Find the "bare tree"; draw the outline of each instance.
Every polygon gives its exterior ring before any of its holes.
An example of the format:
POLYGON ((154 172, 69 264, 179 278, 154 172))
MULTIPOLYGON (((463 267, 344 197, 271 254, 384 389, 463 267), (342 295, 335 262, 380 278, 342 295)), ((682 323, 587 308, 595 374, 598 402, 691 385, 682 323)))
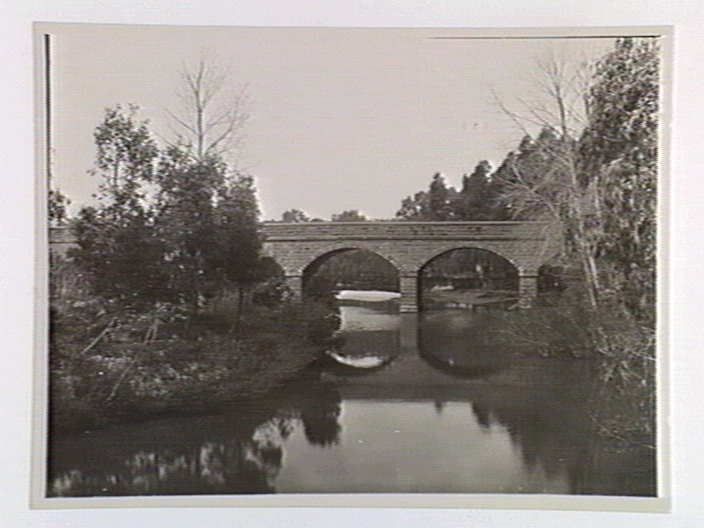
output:
POLYGON ((201 58, 194 68, 184 67, 181 73, 181 85, 177 93, 182 106, 178 112, 167 111, 174 124, 173 126, 178 145, 186 147, 193 158, 200 161, 210 157, 221 157, 232 162, 243 142, 243 129, 248 119, 246 86, 242 86, 237 90, 233 90, 230 85, 230 77, 227 71, 211 60, 201 58))
POLYGON ((518 97, 518 109, 511 108, 494 92, 494 98, 498 108, 528 137, 532 137, 531 129, 538 128, 541 132, 537 140, 531 143, 535 162, 521 163, 520 155, 510 157, 502 178, 502 201, 509 205, 514 217, 549 220, 564 233, 568 233, 585 278, 587 299, 594 309, 599 301, 600 284, 592 233, 593 226, 598 224, 598 200, 594 195, 595 186, 583 186, 580 181, 578 140, 588 121, 588 83, 590 66, 586 63, 575 65, 553 54, 536 62, 537 76, 533 84, 538 93, 531 97, 518 97))

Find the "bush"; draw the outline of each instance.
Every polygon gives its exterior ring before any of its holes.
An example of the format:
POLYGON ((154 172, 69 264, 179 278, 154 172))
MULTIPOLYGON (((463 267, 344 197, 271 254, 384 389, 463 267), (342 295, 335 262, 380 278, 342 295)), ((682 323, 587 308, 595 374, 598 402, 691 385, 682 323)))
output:
POLYGON ((203 313, 186 321, 190 326, 186 332, 183 320, 166 322, 158 340, 145 340, 153 321, 167 315, 175 319, 173 311, 167 314, 122 312, 109 314, 102 308, 102 315, 88 324, 96 315, 93 305, 64 308, 55 312, 52 328, 50 381, 51 419, 53 427, 71 427, 97 425, 110 420, 131 419, 160 412, 173 411, 181 412, 211 410, 234 399, 247 398, 270 390, 292 377, 318 358, 331 341, 339 325, 339 316, 326 305, 315 303, 286 304, 278 308, 255 306, 249 311, 236 335, 231 334, 232 320, 221 313, 203 313))
POLYGON ((565 357, 593 360, 595 374, 592 401, 592 417, 599 432, 627 446, 640 445, 654 446, 656 398, 655 345, 655 330, 635 318, 618 303, 604 305, 597 311, 588 309, 577 296, 565 296, 554 306, 545 306, 508 314, 502 324, 503 331, 500 337, 513 345, 518 344, 526 354, 537 354, 544 357, 565 357))

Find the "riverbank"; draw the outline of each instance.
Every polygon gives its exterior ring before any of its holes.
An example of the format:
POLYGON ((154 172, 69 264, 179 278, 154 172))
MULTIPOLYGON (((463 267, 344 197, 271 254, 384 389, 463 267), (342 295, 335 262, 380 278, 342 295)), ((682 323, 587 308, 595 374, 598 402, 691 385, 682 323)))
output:
POLYGON ((423 293, 423 304, 426 309, 465 309, 469 310, 488 309, 505 309, 516 305, 518 301, 518 292, 509 290, 492 290, 470 289, 459 290, 451 289, 439 289, 433 288, 423 293))
POLYGON ((289 305, 275 309, 259 308, 245 319, 237 335, 223 331, 215 321, 208 330, 195 332, 187 339, 177 334, 145 343, 116 332, 105 334, 97 344, 85 350, 85 335, 70 332, 70 322, 57 315, 52 338, 50 380, 50 423, 52 431, 102 427, 111 423, 141 420, 163 414, 189 414, 216 410, 235 401, 248 399, 269 392, 297 375, 322 355, 339 323, 328 307, 309 303, 304 306, 289 305))

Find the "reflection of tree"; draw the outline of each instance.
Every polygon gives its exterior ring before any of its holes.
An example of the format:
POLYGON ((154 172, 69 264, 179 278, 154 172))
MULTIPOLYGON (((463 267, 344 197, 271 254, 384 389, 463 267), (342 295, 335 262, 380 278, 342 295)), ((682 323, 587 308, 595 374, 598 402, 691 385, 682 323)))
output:
POLYGON ((474 402, 471 404, 473 413, 479 425, 484 429, 488 429, 491 424, 491 417, 488 410, 474 402))
MULTIPOLYGON (((69 462, 73 469, 66 471, 59 467, 53 467, 49 484, 50 495, 69 496, 228 493, 269 493, 274 491, 273 483, 280 469, 283 456, 281 435, 275 436, 262 434, 261 430, 276 427, 272 419, 253 429, 249 426, 237 431, 227 431, 212 420, 202 429, 193 431, 168 440, 152 431, 132 431, 124 443, 114 444, 100 442, 101 449, 97 451, 95 445, 78 445, 69 462), (89 462, 80 458, 81 453, 89 453, 89 462), (178 445, 168 445, 177 440, 182 442, 178 445)), ((168 434, 185 433, 170 427, 171 431, 159 431, 168 434)))
POLYGON ((63 439, 59 446, 53 438, 51 445, 48 489, 51 496, 218 494, 275 493, 275 482, 283 463, 285 441, 300 423, 310 444, 329 446, 338 442, 340 430, 338 420, 341 408, 340 394, 332 386, 324 385, 314 378, 286 387, 280 393, 243 405, 221 416, 181 418, 97 431, 90 435, 63 439))
POLYGON ((331 385, 321 385, 317 389, 315 399, 310 399, 301 409, 301 420, 303 424, 305 437, 311 444, 325 447, 338 444, 341 427, 338 421, 341 410, 341 398, 339 392, 331 385))
POLYGON ((603 457, 605 446, 596 444, 596 437, 588 411, 589 401, 585 398, 568 397, 569 404, 554 405, 553 400, 559 401, 562 395, 556 392, 504 400, 489 396, 472 401, 472 409, 478 423, 486 429, 496 424, 504 427, 509 434, 513 445, 520 451, 524 466, 531 471, 540 469, 549 477, 553 478, 565 473, 567 477, 571 494, 621 494, 646 495, 654 493, 655 479, 649 463, 646 459, 636 464, 622 453, 617 456, 603 457), (636 478, 626 473, 635 473, 632 468, 637 468, 639 474, 636 478), (623 468, 631 468, 627 472, 623 468))

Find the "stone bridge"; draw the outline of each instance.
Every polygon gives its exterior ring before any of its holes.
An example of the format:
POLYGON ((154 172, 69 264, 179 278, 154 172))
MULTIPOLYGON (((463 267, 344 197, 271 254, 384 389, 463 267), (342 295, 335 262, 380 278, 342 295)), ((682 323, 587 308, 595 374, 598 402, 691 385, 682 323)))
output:
POLYGON ((545 222, 417 222, 397 221, 375 222, 354 222, 264 223, 264 251, 276 260, 283 269, 288 285, 296 295, 302 295, 304 276, 316 263, 332 254, 352 249, 369 250, 383 257, 395 266, 400 276, 401 312, 416 312, 419 308, 419 278, 424 266, 436 257, 454 249, 476 248, 490 251, 506 259, 517 269, 519 280, 519 306, 528 307, 537 294, 537 280, 539 268, 557 253, 559 239, 545 222))
MULTIPOLYGON (((517 269, 519 280, 519 306, 528 307, 537 294, 537 280, 539 268, 558 252, 559 239, 547 223, 537 222, 419 222, 393 221, 377 222, 356 222, 263 223, 262 228, 265 237, 264 251, 282 267, 288 284, 296 296, 302 296, 304 277, 323 259, 345 250, 362 249, 374 252, 395 266, 399 274, 402 312, 416 312, 419 308, 419 278, 424 266, 436 257, 454 249, 476 248, 490 251, 506 259, 517 269)), ((62 254, 75 243, 69 228, 53 228, 50 232, 50 247, 52 252, 62 254)))

